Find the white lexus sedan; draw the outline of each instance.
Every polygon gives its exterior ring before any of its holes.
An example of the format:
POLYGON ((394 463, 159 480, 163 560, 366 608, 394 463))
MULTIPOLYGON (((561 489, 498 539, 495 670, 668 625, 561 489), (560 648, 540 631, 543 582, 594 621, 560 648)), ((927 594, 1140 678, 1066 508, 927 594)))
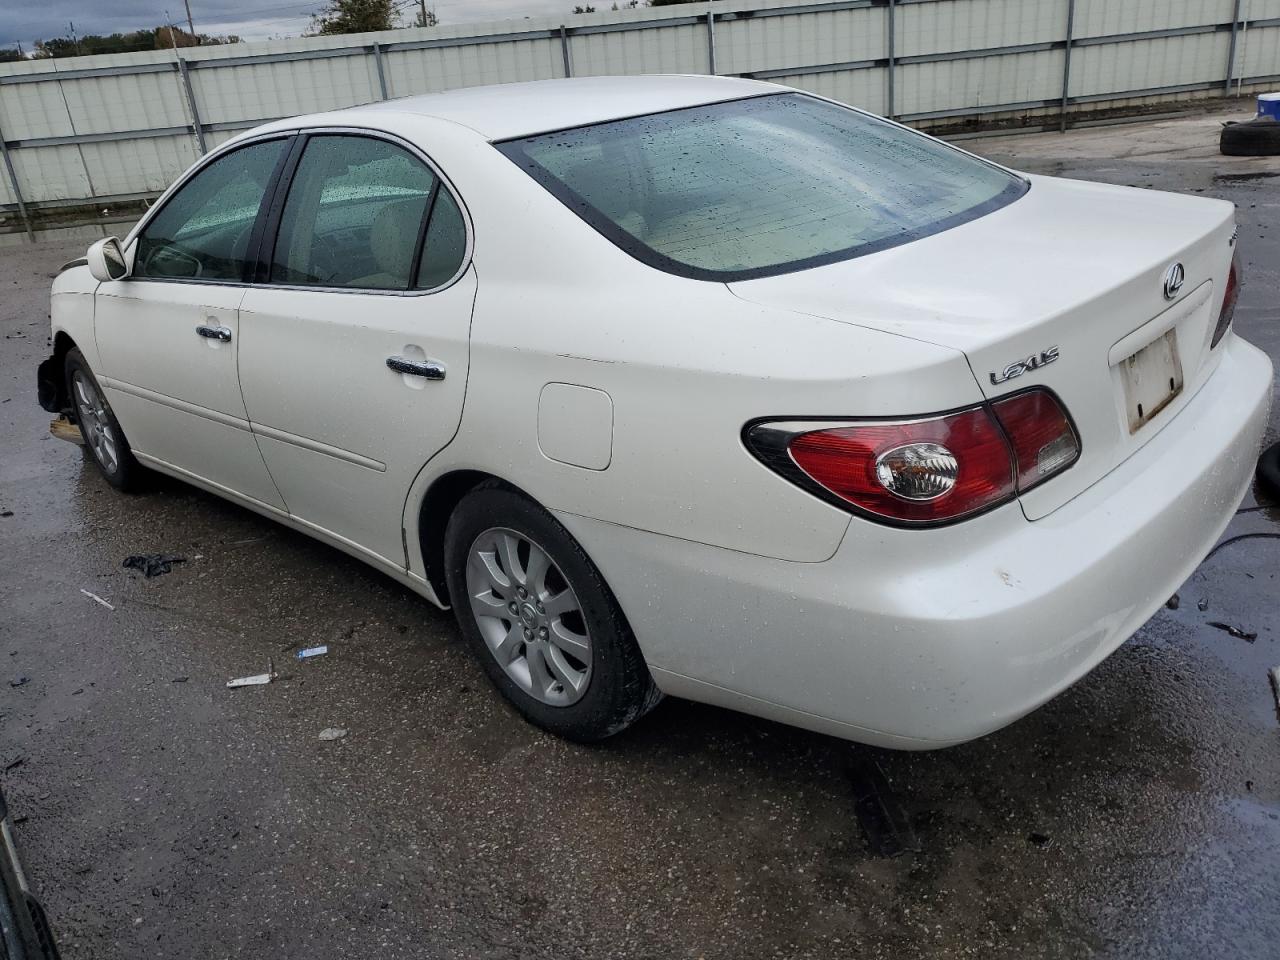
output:
POLYGON ((916 750, 954 744, 1002 727, 1071 685, 1132 634, 1191 572, 1222 531, 1249 484, 1271 397, 1271 362, 1230 330, 1238 287, 1233 206, 1221 201, 1019 174, 862 111, 776 85, 704 76, 559 80, 461 90, 270 123, 221 144, 173 185, 123 241, 104 239, 53 283, 53 356, 40 367, 41 403, 74 419, 106 480, 130 491, 150 469, 186 480, 361 558, 455 615, 495 686, 531 721, 566 737, 593 741, 623 730, 669 693, 860 741, 916 750))

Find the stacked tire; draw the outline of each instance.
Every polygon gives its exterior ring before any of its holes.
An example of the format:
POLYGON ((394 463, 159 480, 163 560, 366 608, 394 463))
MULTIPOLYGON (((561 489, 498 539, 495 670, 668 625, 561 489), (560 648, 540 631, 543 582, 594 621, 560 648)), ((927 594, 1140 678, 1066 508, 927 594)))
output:
POLYGON ((1280 155, 1280 123, 1270 117, 1260 117, 1250 121, 1228 123, 1223 126, 1220 136, 1220 151, 1223 155, 1234 156, 1267 156, 1280 155))

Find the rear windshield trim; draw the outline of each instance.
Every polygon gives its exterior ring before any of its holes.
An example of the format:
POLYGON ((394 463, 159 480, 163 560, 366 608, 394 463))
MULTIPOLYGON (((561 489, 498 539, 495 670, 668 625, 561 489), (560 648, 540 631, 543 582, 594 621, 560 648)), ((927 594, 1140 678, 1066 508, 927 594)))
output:
MULTIPOLYGON (((975 161, 1000 170, 1010 176, 1010 182, 1000 193, 975 206, 919 228, 903 231, 891 236, 806 258, 742 270, 713 270, 689 265, 660 253, 627 232, 525 152, 522 143, 559 132, 587 129, 644 117, 672 114, 729 103, 778 96, 798 96, 852 110, 849 106, 797 91, 781 91, 774 93, 737 98, 579 125, 492 142, 499 151, 605 238, 636 259, 652 267, 677 276, 706 281, 729 283, 787 274, 869 255, 909 243, 971 222, 1008 205, 1028 193, 1032 184, 1024 177, 979 157, 972 157, 975 161)), ((863 114, 880 120, 884 118, 863 114)))

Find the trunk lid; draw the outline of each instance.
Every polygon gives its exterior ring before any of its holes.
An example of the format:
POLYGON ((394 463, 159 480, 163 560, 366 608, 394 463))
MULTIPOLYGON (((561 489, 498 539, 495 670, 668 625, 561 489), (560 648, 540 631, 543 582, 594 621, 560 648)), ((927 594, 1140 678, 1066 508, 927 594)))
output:
MULTIPOLYGON (((1027 518, 1041 519, 1116 467, 1167 425, 1205 382, 1218 360, 1209 347, 1233 251, 1234 211, 1230 203, 1122 187, 1031 176, 1032 189, 1016 202, 968 224, 883 252, 790 274, 729 284, 741 298, 963 350, 983 394, 990 400, 1034 386, 1047 386, 1059 396, 1080 433, 1082 455, 1073 467, 1021 496, 1027 518), (1150 343, 1168 353, 1175 344, 1182 375, 1181 391, 1135 429, 1133 374, 1125 360, 1150 343), (1166 271, 1181 262, 1185 280, 1172 300, 1164 295, 1166 271), (1034 356, 1035 362, 1007 377, 1011 367, 1034 356)), ((857 417, 857 409, 812 412, 857 417)), ((936 412, 904 409, 903 415, 936 412)), ((1149 384, 1144 395, 1152 407, 1149 384)))

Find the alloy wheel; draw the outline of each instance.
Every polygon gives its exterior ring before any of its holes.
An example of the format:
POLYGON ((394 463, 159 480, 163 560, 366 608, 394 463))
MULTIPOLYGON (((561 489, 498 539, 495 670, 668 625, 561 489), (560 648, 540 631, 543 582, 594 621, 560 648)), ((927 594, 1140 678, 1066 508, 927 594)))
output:
POLYGON ((491 528, 478 535, 467 553, 466 580, 471 610, 487 647, 509 678, 537 700, 553 706, 569 706, 583 697, 591 675, 591 640, 579 599, 557 565, 542 547, 517 531, 506 528, 491 528))
POLYGON ((93 381, 86 376, 82 370, 76 370, 72 375, 72 383, 79 424, 85 442, 89 445, 102 469, 109 474, 115 474, 119 467, 119 457, 116 438, 105 402, 93 381))

